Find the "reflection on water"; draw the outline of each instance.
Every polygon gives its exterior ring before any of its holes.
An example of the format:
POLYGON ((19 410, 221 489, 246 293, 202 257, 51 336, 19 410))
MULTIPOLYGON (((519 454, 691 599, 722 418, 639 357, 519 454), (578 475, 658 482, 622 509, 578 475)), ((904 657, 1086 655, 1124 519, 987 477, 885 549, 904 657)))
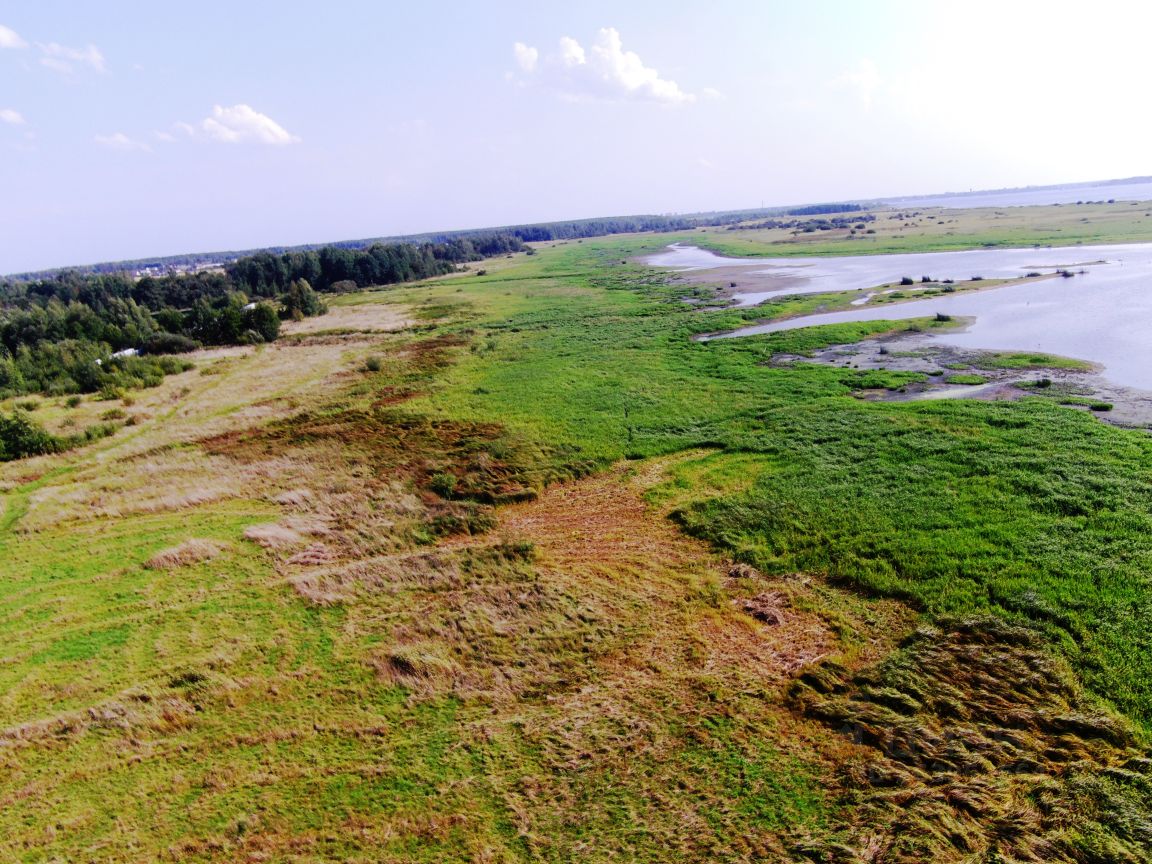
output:
MULTIPOLYGON (((1004 249, 845 258, 759 260, 746 266, 774 267, 778 263, 812 276, 810 282, 768 295, 867 288, 905 276, 931 275, 935 278, 1012 277, 1033 270, 1049 272, 1063 266, 1082 265, 1086 272, 1069 279, 1061 278, 1007 285, 993 290, 943 295, 920 301, 811 316, 744 328, 724 337, 752 335, 821 324, 921 317, 938 313, 976 318, 974 324, 965 331, 939 335, 941 343, 967 348, 1037 351, 1079 358, 1103 364, 1105 377, 1116 383, 1152 391, 1152 244, 1008 250, 1004 249)), ((713 265, 732 266, 732 260, 712 256, 713 265)), ((704 259, 695 253, 690 259, 698 268, 704 259)))

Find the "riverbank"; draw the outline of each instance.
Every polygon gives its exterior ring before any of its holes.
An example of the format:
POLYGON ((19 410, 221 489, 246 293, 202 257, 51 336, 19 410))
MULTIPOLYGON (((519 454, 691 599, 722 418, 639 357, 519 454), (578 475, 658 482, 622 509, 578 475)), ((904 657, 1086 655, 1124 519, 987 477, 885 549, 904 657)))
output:
POLYGON ((1111 424, 1126 428, 1152 429, 1152 392, 1109 382, 1096 364, 1047 355, 965 349, 940 343, 934 334, 902 329, 894 333, 850 344, 829 346, 806 355, 778 355, 772 358, 772 366, 787 367, 808 363, 866 371, 908 373, 924 377, 892 388, 868 388, 857 391, 858 398, 880 402, 906 402, 960 398, 987 401, 1013 401, 1027 397, 1037 397, 1090 413, 1111 424))

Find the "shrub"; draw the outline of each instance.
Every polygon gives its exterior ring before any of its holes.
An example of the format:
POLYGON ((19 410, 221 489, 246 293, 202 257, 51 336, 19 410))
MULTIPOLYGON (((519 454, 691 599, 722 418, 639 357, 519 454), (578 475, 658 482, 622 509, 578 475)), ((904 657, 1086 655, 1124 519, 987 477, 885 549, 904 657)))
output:
POLYGON ((0 461, 9 461, 26 457, 54 452, 59 449, 59 441, 24 412, 18 411, 7 415, 0 415, 0 461))
POLYGON ((16 403, 16 407, 24 411, 32 412, 40 408, 41 404, 38 400, 30 399, 28 400, 21 400, 16 403))
POLYGON ((432 475, 428 483, 428 488, 438 495, 444 498, 450 498, 455 490, 457 483, 457 478, 452 474, 440 472, 432 475))
POLYGON ((1106 402, 1094 402, 1088 406, 1090 410, 1098 412, 1107 412, 1113 410, 1113 404, 1106 402))
POLYGON ((155 335, 145 342, 142 350, 144 354, 154 355, 163 354, 179 354, 191 352, 201 347, 201 343, 196 340, 180 334, 163 332, 155 335))
POLYGON ((906 276, 901 278, 900 285, 907 286, 914 285, 915 281, 910 277, 906 276))
POLYGON ((380 372, 383 368, 383 359, 377 355, 372 355, 367 358, 365 362, 365 370, 371 372, 380 372))
POLYGON ((71 408, 75 408, 79 406, 82 401, 82 397, 78 395, 73 395, 68 397, 65 401, 66 407, 71 408))
POLYGON ((942 313, 937 312, 934 319, 937 322, 948 322, 952 320, 952 316, 942 313))

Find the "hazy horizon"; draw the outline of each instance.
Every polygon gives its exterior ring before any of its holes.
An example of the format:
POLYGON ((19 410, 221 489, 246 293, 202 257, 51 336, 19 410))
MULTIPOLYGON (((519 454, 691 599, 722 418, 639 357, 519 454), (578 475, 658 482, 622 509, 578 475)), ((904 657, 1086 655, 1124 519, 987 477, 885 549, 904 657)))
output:
POLYGON ((0 273, 106 261, 610 215, 702 211, 1076 182, 1152 173, 1142 146, 1147 121, 1131 105, 1125 83, 1140 80, 1139 42, 1149 11, 1108 3, 1092 21, 1051 6, 970 4, 957 11, 908 3, 800 5, 721 2, 706 13, 654 4, 560 6, 514 3, 495 9, 454 8, 446 17, 364 3, 332 4, 322 18, 282 5, 275 16, 215 1, 179 10, 130 1, 88 6, 49 2, 2 12, 0 30, 0 181, 6 191, 0 226, 0 273))

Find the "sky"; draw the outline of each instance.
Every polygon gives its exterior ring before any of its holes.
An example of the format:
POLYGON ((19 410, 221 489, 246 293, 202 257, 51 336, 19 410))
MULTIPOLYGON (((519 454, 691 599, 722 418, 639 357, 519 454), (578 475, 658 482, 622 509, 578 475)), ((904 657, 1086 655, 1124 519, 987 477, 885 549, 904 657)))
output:
POLYGON ((688 212, 1152 175, 1146 37, 1152 23, 1152 3, 964 2, 725 0, 702 2, 400 2, 208 0, 193 3, 0 1, 0 273, 187 252, 239 249, 606 215, 688 212))

